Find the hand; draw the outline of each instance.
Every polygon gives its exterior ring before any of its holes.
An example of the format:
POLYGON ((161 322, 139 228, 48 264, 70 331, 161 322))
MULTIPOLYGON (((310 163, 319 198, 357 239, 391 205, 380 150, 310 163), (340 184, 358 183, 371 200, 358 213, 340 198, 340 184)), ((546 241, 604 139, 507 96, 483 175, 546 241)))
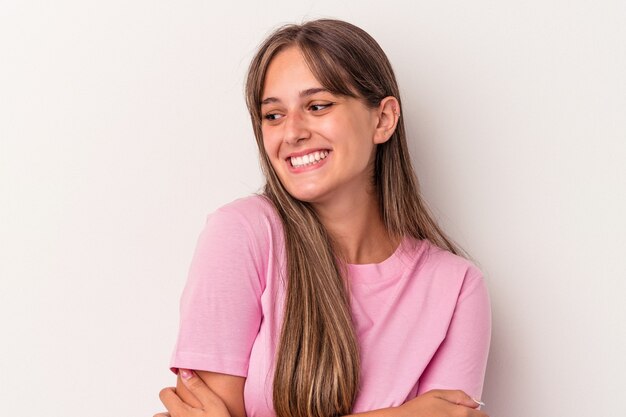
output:
POLYGON ((179 373, 182 381, 185 386, 194 396, 198 401, 195 402, 200 405, 195 407, 183 401, 176 392, 175 388, 171 387, 165 388, 159 392, 160 399, 167 409, 169 413, 160 413, 153 416, 156 417, 230 417, 227 407, 220 397, 211 390, 197 374, 190 370, 179 369, 179 373))
POLYGON ((480 404, 462 391, 458 390, 432 390, 413 399, 396 408, 402 412, 398 415, 410 417, 488 417, 486 414, 478 410, 480 404))

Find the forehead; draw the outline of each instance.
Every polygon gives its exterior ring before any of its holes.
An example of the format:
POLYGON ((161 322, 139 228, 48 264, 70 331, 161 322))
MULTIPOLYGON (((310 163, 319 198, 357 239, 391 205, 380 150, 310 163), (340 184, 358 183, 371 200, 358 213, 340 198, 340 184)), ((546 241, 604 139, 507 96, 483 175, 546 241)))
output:
POLYGON ((297 47, 293 46, 287 48, 280 52, 271 60, 266 73, 264 83, 264 88, 262 94, 262 100, 268 96, 289 96, 302 90, 310 88, 321 87, 321 83, 316 78, 309 68, 300 50, 297 47))

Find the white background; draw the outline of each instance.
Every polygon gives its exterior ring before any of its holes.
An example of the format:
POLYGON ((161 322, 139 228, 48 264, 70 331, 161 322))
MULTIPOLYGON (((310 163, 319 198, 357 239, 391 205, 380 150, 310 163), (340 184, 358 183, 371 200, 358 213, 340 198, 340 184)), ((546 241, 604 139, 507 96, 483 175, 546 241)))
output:
POLYGON ((361 26, 377 39, 392 60, 400 84, 414 162, 427 200, 448 232, 469 251, 486 275, 492 298, 494 322, 492 347, 483 399, 492 417, 623 416, 626 339, 626 219, 626 2, 617 0, 441 1, 224 1, 4 1, 0 5, 0 410, 6 416, 120 417, 149 416, 163 409, 156 393, 175 381, 167 366, 177 332, 178 302, 196 240, 208 212, 233 199, 256 192, 261 184, 254 141, 243 97, 243 74, 258 43, 278 24, 320 17, 340 17, 361 26))

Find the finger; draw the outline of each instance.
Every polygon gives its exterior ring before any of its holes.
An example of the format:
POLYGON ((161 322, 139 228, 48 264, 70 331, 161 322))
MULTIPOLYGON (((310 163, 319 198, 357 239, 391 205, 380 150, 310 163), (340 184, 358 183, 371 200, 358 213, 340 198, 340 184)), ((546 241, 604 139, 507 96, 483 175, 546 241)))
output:
POLYGON ((478 400, 472 397, 472 400, 478 404, 478 405, 477 409, 479 410, 483 407, 485 407, 485 403, 481 400, 478 400))
POLYGON ((152 417, 170 417, 172 416, 168 413, 159 413, 157 414, 156 414, 152 417))
POLYGON ((216 404, 221 404, 223 403, 220 397, 215 394, 197 374, 191 370, 184 369, 180 369, 179 374, 184 385, 200 402, 204 408, 210 407, 216 404))
POLYGON ((460 390, 437 390, 434 394, 436 397, 457 405, 462 405, 471 408, 477 408, 485 405, 481 402, 474 399, 464 392, 460 390))
POLYGON ((175 392, 175 388, 169 387, 161 390, 159 394, 160 399, 170 413, 175 414, 181 414, 189 411, 193 408, 181 400, 179 396, 175 392))

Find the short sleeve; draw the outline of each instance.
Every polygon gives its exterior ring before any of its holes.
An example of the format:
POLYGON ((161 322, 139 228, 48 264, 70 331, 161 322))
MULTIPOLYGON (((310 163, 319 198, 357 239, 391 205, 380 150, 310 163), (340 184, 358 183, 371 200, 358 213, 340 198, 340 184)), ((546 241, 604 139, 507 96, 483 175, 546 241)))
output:
POLYGON ((207 217, 206 224, 199 237, 189 270, 188 278, 180 300, 180 321, 178 338, 170 363, 171 370, 176 373, 179 368, 210 371, 239 376, 247 376, 250 353, 262 320, 261 297, 263 289, 263 263, 259 252, 257 238, 245 216, 235 210, 221 208, 207 217))
POLYGON ((418 395, 433 389, 460 389, 476 399, 481 397, 487 362, 491 335, 491 314, 489 297, 487 288, 481 273, 477 268, 471 267, 465 276, 448 330, 443 341, 420 378, 418 395))

